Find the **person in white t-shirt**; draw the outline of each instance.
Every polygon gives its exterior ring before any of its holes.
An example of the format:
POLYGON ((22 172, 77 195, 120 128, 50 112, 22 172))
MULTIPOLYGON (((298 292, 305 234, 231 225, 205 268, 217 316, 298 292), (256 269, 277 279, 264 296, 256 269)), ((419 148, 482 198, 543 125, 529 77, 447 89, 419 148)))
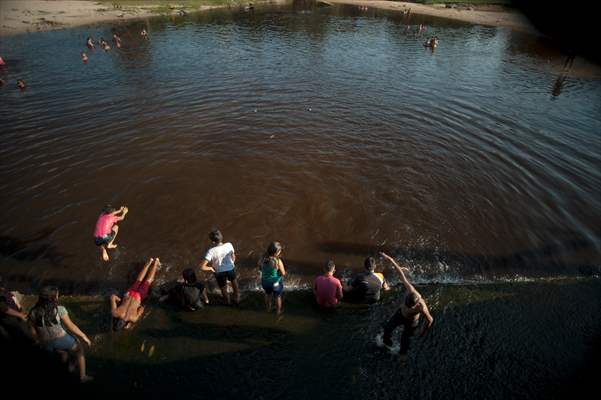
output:
POLYGON ((233 246, 230 242, 223 243, 223 234, 218 230, 214 230, 209 233, 209 239, 213 246, 207 252, 204 258, 200 264, 200 271, 213 272, 222 293, 223 298, 226 304, 230 305, 230 299, 228 291, 227 280, 231 283, 234 295, 234 303, 238 304, 240 300, 240 296, 235 268, 235 262, 236 258, 233 246))

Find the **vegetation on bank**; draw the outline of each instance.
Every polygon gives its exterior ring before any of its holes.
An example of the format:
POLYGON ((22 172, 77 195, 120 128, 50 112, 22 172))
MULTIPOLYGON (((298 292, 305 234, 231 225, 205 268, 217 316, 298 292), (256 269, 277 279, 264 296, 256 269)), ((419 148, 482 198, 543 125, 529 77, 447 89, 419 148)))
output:
POLYGON ((514 5, 514 0, 405 0, 408 1, 423 4, 453 4, 458 5, 456 4, 471 5, 498 5, 509 6, 514 5))
POLYGON ((106 0, 102 2, 107 8, 128 11, 139 9, 148 9, 153 12, 159 14, 169 14, 174 13, 180 10, 196 10, 203 6, 232 6, 236 7, 243 6, 249 3, 249 1, 241 0, 146 0, 142 1, 128 0, 106 0))

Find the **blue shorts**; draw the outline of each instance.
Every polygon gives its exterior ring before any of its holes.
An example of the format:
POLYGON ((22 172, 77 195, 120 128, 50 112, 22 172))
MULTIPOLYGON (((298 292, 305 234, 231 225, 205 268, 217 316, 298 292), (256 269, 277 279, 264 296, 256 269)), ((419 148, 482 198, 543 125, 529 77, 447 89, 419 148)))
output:
POLYGON ((97 246, 101 246, 105 245, 109 243, 114 239, 115 235, 115 233, 113 232, 103 237, 95 237, 94 239, 95 243, 97 246))
POLYGON ((279 281, 274 283, 272 283, 262 282, 262 287, 265 292, 267 295, 271 294, 275 297, 280 297, 282 294, 284 289, 284 285, 282 280, 279 281))
POLYGON ((74 347, 77 342, 75 338, 69 334, 65 334, 64 336, 54 339, 46 343, 47 349, 51 351, 72 351, 74 347))

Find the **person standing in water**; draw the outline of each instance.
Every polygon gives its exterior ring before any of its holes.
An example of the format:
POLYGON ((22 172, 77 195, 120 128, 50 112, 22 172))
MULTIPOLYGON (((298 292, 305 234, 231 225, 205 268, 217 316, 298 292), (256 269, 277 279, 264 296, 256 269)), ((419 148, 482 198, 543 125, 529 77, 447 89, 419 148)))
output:
POLYGON ((266 254, 259 260, 259 266, 261 273, 261 281, 262 287, 265 293, 265 301, 267 312, 271 312, 273 300, 275 300, 276 306, 276 313, 279 317, 282 313, 282 296, 284 288, 283 278, 286 274, 284 264, 280 257, 282 252, 282 245, 278 242, 272 242, 268 247, 266 254))
POLYGON ((31 310, 29 314, 29 320, 36 332, 40 340, 47 350, 52 351, 63 352, 75 356, 79 370, 79 378, 81 382, 87 382, 94 379, 86 374, 86 363, 81 341, 91 347, 91 342, 87 336, 72 322, 66 309, 64 306, 59 305, 59 297, 58 288, 50 286, 45 286, 41 291, 37 303, 31 310))
POLYGON ((230 242, 223 243, 223 234, 217 229, 210 232, 208 236, 212 246, 206 253, 204 258, 199 267, 201 271, 209 272, 213 272, 222 293, 223 298, 226 304, 230 305, 230 299, 227 282, 231 283, 234 295, 234 303, 239 305, 240 299, 239 290, 235 268, 236 255, 233 246, 230 242))
POLYGON ((137 322, 144 312, 144 308, 141 304, 148 296, 151 285, 154 281, 157 270, 160 265, 159 257, 155 259, 150 258, 138 275, 136 281, 125 294, 123 300, 115 295, 111 295, 110 299, 111 305, 111 314, 113 318, 113 330, 116 331, 123 329, 129 329, 137 322))
POLYGON ((108 205, 104 207, 104 208, 96 223, 94 235, 95 244, 101 248, 102 258, 105 261, 109 261, 107 249, 112 249, 118 247, 114 242, 119 230, 118 224, 117 226, 116 223, 123 220, 128 212, 128 207, 122 206, 119 210, 115 210, 112 206, 108 205))
POLYGON ((418 334, 422 338, 432 325, 433 319, 424 300, 420 294, 406 278, 403 269, 393 258, 382 252, 380 253, 383 257, 391 262, 400 275, 401 280, 407 292, 405 293, 404 300, 401 304, 399 309, 393 315, 384 325, 383 332, 378 335, 376 339, 377 346, 384 347, 392 351, 396 351, 392 346, 392 333, 398 326, 403 325, 403 332, 401 338, 401 344, 399 352, 402 358, 406 359, 410 343, 410 338, 415 332, 419 324, 419 317, 423 314, 426 320, 423 324, 418 334))
POLYGON ((357 275, 348 282, 345 289, 349 300, 362 303, 373 303, 380 300, 382 290, 389 290, 389 286, 382 273, 375 272, 377 266, 376 261, 372 256, 365 259, 364 264, 365 271, 357 275))
POLYGON ((313 290, 317 303, 324 308, 333 308, 338 305, 343 296, 342 286, 340 280, 333 276, 336 270, 334 261, 329 260, 324 269, 324 274, 317 277, 314 282, 313 290))

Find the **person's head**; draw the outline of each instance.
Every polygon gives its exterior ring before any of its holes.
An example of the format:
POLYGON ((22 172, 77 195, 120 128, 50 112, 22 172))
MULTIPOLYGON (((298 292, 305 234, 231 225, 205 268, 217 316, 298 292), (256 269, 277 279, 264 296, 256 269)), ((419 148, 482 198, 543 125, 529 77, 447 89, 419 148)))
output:
POLYGON ((193 284, 197 282, 197 277, 193 269, 191 268, 187 268, 182 273, 184 281, 189 284, 193 284))
POLYGON ((278 256, 280 255, 282 251, 282 247, 280 243, 278 242, 271 242, 268 247, 267 250, 267 255, 270 256, 278 256))
POLYGON ((102 211, 102 214, 109 214, 114 212, 115 211, 116 211, 114 207, 109 204, 105 205, 102 211))
POLYGON ((374 272, 376 268, 376 261, 374 257, 369 257, 365 259, 364 264, 365 269, 369 271, 370 272, 374 272))
POLYGON ((37 302, 30 312, 30 320, 37 326, 54 325, 58 323, 57 319, 58 311, 58 298, 59 292, 57 287, 53 286, 44 286, 41 290, 37 302))
POLYGON ((125 329, 126 325, 127 325, 126 321, 120 318, 113 318, 112 325, 113 331, 117 332, 118 331, 125 329))
POLYGON ((323 269, 325 274, 331 274, 333 275, 335 271, 336 270, 334 261, 332 260, 328 260, 323 269))
POLYGON ((416 304, 420 301, 421 297, 415 292, 409 292, 405 297, 404 305, 409 308, 415 307, 416 304))
POLYGON ((222 234, 218 229, 213 229, 209 234, 209 240, 214 243, 217 244, 222 243, 223 239, 223 235, 222 234))

